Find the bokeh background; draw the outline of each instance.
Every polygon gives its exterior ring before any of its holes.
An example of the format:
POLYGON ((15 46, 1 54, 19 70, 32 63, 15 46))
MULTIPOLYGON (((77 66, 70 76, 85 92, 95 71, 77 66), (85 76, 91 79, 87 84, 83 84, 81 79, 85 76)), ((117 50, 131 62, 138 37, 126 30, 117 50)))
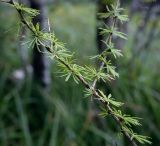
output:
MULTIPOLYGON (((0 146, 117 146, 123 146, 128 145, 123 136, 118 133, 117 126, 111 118, 103 118, 99 116, 99 104, 90 99, 84 98, 84 89, 81 85, 77 84, 72 80, 66 82, 58 75, 58 69, 54 60, 44 58, 50 66, 43 69, 48 73, 47 87, 34 80, 32 65, 33 59, 33 48, 28 48, 27 43, 30 39, 30 33, 25 31, 25 40, 22 36, 23 45, 20 39, 21 30, 18 16, 15 10, 6 4, 0 3, 0 146)), ((121 101, 125 103, 123 110, 126 114, 130 114, 134 116, 141 117, 142 126, 134 129, 138 133, 152 137, 152 146, 160 146, 160 54, 160 6, 159 1, 128 0, 121 1, 121 6, 126 9, 125 13, 129 15, 129 22, 123 25, 119 24, 120 30, 128 34, 128 41, 115 40, 116 44, 123 52, 124 56, 115 61, 120 77, 117 80, 106 85, 99 83, 98 86, 106 90, 106 93, 112 93, 116 100, 121 101)), ((49 17, 51 30, 54 30, 55 34, 61 41, 66 43, 67 48, 75 53, 78 63, 82 65, 87 64, 97 66, 98 64, 89 59, 90 56, 98 54, 99 50, 97 43, 97 26, 100 22, 97 19, 97 11, 99 6, 96 1, 88 0, 46 0, 43 4, 46 14, 45 22, 49 17)), ((41 70, 36 71, 41 73, 41 70)))

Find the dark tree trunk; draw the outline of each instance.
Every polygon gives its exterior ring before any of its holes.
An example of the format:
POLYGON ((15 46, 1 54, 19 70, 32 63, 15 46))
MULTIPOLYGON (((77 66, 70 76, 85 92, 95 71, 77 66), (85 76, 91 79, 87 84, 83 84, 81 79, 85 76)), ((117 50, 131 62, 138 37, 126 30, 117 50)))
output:
MULTIPOLYGON (((48 86, 50 82, 49 69, 49 63, 47 57, 43 52, 45 51, 45 49, 42 45, 37 48, 36 44, 33 49, 33 58, 32 63, 33 73, 33 77, 34 81, 38 82, 38 85, 41 85, 42 89, 48 89, 48 86), (42 52, 38 51, 41 50, 42 52)), ((34 121, 32 121, 30 126, 33 131, 41 130, 41 129, 44 124, 45 114, 46 116, 47 110, 47 106, 46 101, 45 101, 43 96, 39 90, 39 89, 33 87, 32 97, 35 102, 30 105, 30 110, 32 110, 32 115, 31 113, 32 119, 34 121), (38 124, 37 122, 38 120, 38 124)), ((42 31, 48 31, 47 28, 47 21, 46 14, 45 10, 46 10, 44 2, 46 1, 44 0, 29 0, 30 2, 30 7, 34 9, 36 9, 40 11, 40 14, 33 18, 33 24, 35 25, 38 23, 42 31)))
MULTIPOLYGON (((46 88, 49 85, 50 81, 49 73, 48 68, 48 61, 45 55, 38 50, 37 46, 35 46, 33 50, 33 61, 32 65, 33 67, 34 79, 39 82, 42 86, 46 88)), ((47 27, 46 23, 45 25, 46 19, 45 21, 45 16, 46 12, 45 14, 44 0, 30 0, 30 4, 31 8, 35 9, 40 10, 40 14, 34 18, 33 19, 33 23, 35 26, 38 22, 40 26, 41 31, 42 29, 44 32, 47 27)), ((41 46, 39 46, 39 49, 42 51, 45 49, 41 46)))

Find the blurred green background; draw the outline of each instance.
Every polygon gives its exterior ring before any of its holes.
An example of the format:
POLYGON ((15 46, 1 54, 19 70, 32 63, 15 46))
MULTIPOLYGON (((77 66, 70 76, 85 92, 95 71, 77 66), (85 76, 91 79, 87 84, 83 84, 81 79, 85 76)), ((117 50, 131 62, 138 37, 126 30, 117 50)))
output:
MULTIPOLYGON (((43 90, 42 87, 33 82, 32 77, 27 77, 22 81, 17 80, 12 77, 13 72, 20 68, 23 68, 20 55, 18 48, 18 43, 19 21, 16 11, 12 8, 4 4, 0 4, 0 94, 0 146, 117 146, 123 146, 128 145, 122 135, 118 133, 117 126, 111 118, 103 118, 98 115, 99 111, 99 104, 94 103, 94 109, 90 112, 91 99, 84 98, 83 87, 73 81, 65 82, 64 79, 59 77, 57 66, 53 60, 50 63, 51 83, 48 91, 43 90), (94 115, 93 119, 90 117, 94 115)), ((120 78, 104 87, 101 83, 98 87, 107 89, 107 92, 111 92, 117 100, 125 103, 123 110, 126 114, 141 117, 142 126, 133 130, 139 133, 151 137, 153 146, 160 146, 160 78, 159 74, 160 64, 160 22, 158 10, 159 5, 154 7, 154 11, 152 10, 149 18, 143 27, 141 25, 145 22, 146 10, 140 11, 134 11, 130 13, 131 6, 132 2, 128 1, 123 5, 126 9, 126 13, 128 13, 130 18, 129 22, 121 27, 122 31, 127 32, 128 36, 128 41, 124 41, 118 42, 123 52, 124 56, 116 61, 116 65, 120 74, 120 78)), ((96 63, 87 58, 98 53, 96 41, 96 30, 97 22, 96 18, 97 8, 96 2, 83 0, 81 1, 76 1, 51 1, 47 4, 48 10, 48 16, 50 20, 51 26, 58 38, 63 42, 65 42, 67 47, 76 54, 78 64, 85 64, 96 65, 96 63)), ((32 49, 28 48, 27 51, 29 55, 29 63, 32 56, 32 49)))

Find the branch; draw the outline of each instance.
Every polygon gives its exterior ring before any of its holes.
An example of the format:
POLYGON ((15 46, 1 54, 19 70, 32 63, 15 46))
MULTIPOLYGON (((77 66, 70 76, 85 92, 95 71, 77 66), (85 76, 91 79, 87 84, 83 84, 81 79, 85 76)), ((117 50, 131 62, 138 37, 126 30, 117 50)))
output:
MULTIPOLYGON (((137 146, 136 142, 132 139, 128 133, 123 130, 122 129, 122 123, 120 119, 114 115, 114 114, 111 108, 108 104, 105 103, 105 107, 107 108, 109 112, 118 124, 122 131, 125 136, 131 144, 133 146, 137 146)), ((102 71, 105 65, 105 62, 107 59, 106 55, 104 58, 105 60, 100 63, 100 66, 98 70, 100 72, 102 71)), ((107 43, 111 42, 113 35, 112 33, 109 33, 108 38, 107 36, 106 43, 107 43)), ((95 92, 96 90, 96 86, 98 79, 96 78, 93 82, 92 87, 95 92)), ((113 22, 112 27, 114 28, 116 24, 116 20, 118 19, 114 18, 113 17, 113 22)), ((117 5, 119 5, 119 1, 117 1, 117 5)), ((96 96, 95 94, 94 96, 96 96)))
MULTIPOLYGON (((123 129, 124 124, 123 123, 122 119, 114 113, 114 111, 111 106, 110 106, 108 101, 104 101, 102 98, 100 91, 96 89, 96 87, 97 79, 95 79, 92 85, 89 84, 82 75, 76 73, 74 69, 66 62, 59 56, 57 55, 55 55, 55 57, 59 63, 63 64, 68 70, 74 74, 79 81, 83 84, 86 89, 90 89, 92 92, 93 96, 101 102, 105 107, 108 112, 116 122, 120 128, 125 137, 127 138, 131 145, 132 146, 137 146, 137 145, 133 138, 131 134, 123 129)), ((38 37, 36 32, 34 28, 30 26, 30 25, 25 18, 21 10, 20 10, 15 7, 20 17, 21 22, 28 27, 29 30, 37 37, 38 37)), ((52 47, 48 46, 45 44, 41 42, 40 46, 42 44, 49 53, 54 53, 52 49, 52 47)), ((8 1, 4 1, 0 0, 3 2, 11 4, 14 6, 15 4, 12 0, 8 1)), ((110 42, 112 38, 112 33, 109 33, 109 35, 107 39, 107 42, 110 42)), ((100 66, 99 71, 101 71, 104 67, 104 62, 102 62, 100 66)), ((115 26, 116 22, 116 18, 113 18, 113 27, 115 26)), ((106 57, 105 58, 106 60, 106 57)))

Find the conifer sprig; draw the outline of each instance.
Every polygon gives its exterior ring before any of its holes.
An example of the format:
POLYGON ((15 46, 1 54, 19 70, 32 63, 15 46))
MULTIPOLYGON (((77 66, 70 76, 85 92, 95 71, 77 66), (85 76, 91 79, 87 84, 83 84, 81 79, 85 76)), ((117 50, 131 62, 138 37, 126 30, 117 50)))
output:
POLYGON ((38 11, 28 8, 27 8, 22 5, 13 2, 12 0, 5 2, 12 5, 17 11, 20 17, 21 22, 28 27, 28 28, 33 34, 33 41, 37 47, 41 45, 47 49, 44 53, 49 55, 51 59, 55 59, 60 67, 60 72, 67 82, 72 76, 76 83, 82 83, 85 88, 86 96, 93 96, 102 103, 102 111, 101 115, 104 116, 111 115, 113 119, 114 119, 124 135, 128 140, 132 146, 137 146, 135 140, 143 144, 146 143, 151 143, 146 136, 142 136, 137 134, 132 131, 132 126, 139 126, 141 125, 138 120, 138 118, 123 114, 122 113, 119 108, 124 104, 113 99, 111 93, 107 96, 100 90, 96 88, 96 84, 99 79, 105 82, 108 80, 116 79, 114 78, 119 76, 117 72, 116 74, 115 67, 112 65, 110 60, 107 61, 107 55, 112 54, 115 58, 123 55, 120 51, 114 48, 112 41, 112 36, 114 35, 121 38, 126 39, 126 35, 123 33, 115 30, 116 21, 119 20, 123 22, 127 20, 127 16, 119 14, 123 9, 119 7, 119 1, 116 6, 112 5, 111 8, 113 9, 108 9, 109 13, 104 13, 100 15, 103 17, 110 17, 114 20, 111 28, 107 27, 102 29, 103 35, 107 34, 108 36, 105 42, 107 49, 105 50, 99 55, 92 58, 99 58, 102 62, 99 69, 92 68, 87 66, 80 66, 75 63, 74 54, 67 50, 64 44, 57 39, 54 33, 49 33, 41 31, 38 24, 35 27, 30 20, 26 19, 26 14, 28 14, 31 18, 38 15, 38 11), (105 73, 105 69, 107 69, 107 73, 105 73))

